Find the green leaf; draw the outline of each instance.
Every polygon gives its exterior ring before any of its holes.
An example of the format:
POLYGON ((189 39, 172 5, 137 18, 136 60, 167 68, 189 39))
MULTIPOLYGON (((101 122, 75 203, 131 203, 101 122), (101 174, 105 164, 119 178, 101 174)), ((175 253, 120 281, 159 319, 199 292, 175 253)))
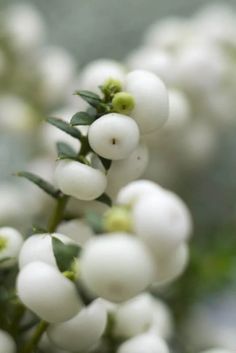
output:
POLYGON ((101 160, 102 164, 106 170, 107 171, 110 169, 112 162, 113 161, 99 156, 100 160, 101 160))
POLYGON ((86 90, 82 90, 80 91, 76 91, 75 94, 79 96, 89 104, 95 108, 97 108, 102 102, 101 98, 96 94, 92 92, 86 90))
POLYGON ((77 154, 71 146, 66 143, 62 142, 57 142, 57 146, 58 158, 61 159, 66 159, 64 158, 73 159, 77 159, 77 154))
POLYGON ((105 193, 104 192, 101 196, 96 199, 96 201, 98 201, 107 205, 110 207, 112 206, 112 201, 110 197, 105 193))
POLYGON ((86 213, 85 218, 87 222, 96 234, 103 233, 104 231, 102 219, 99 215, 94 212, 90 211, 86 213))
POLYGON ((74 244, 64 244, 62 241, 55 237, 52 237, 52 240, 53 250, 57 265, 60 271, 63 272, 70 270, 74 260, 79 254, 81 250, 81 249, 78 245, 74 244))
POLYGON ((77 139, 79 139, 81 138, 81 134, 79 130, 76 128, 72 126, 68 123, 60 119, 52 117, 48 117, 47 119, 46 117, 46 121, 50 124, 65 132, 73 137, 77 139))
POLYGON ((73 116, 70 123, 71 123, 72 126, 81 125, 88 125, 92 124, 95 120, 95 117, 91 115, 86 112, 79 112, 74 115, 73 116))
POLYGON ((51 184, 40 177, 32 173, 25 171, 21 171, 17 173, 16 172, 15 176, 22 177, 30 181, 36 185, 48 194, 54 198, 59 199, 57 198, 61 197, 61 193, 59 189, 57 189, 51 184))

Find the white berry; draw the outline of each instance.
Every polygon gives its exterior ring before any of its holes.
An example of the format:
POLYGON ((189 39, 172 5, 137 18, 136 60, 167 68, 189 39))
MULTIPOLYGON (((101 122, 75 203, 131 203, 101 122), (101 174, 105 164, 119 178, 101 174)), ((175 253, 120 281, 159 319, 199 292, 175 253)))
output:
POLYGON ((85 244, 94 234, 92 230, 89 226, 89 225, 85 223, 86 222, 80 219, 75 219, 61 223, 57 229, 58 233, 64 234, 77 243, 81 246, 84 246, 85 244))
POLYGON ((29 237, 24 243, 21 249, 19 256, 19 266, 21 270, 25 266, 31 262, 40 261, 44 262, 55 267, 57 267, 56 261, 53 250, 52 237, 54 237, 66 244, 72 243, 72 240, 66 236, 58 233, 50 234, 44 233, 46 234, 37 234, 29 237))
POLYGON ((136 149, 132 152, 128 158, 116 161, 113 162, 108 172, 107 178, 108 182, 107 193, 112 196, 117 193, 120 188, 130 182, 140 177, 144 172, 147 166, 149 158, 149 154, 146 145, 142 144, 139 144, 136 149))
POLYGON ((6 331, 0 330, 0 353, 16 353, 16 345, 13 339, 6 331))
POLYGON ((168 94, 166 86, 160 78, 154 74, 150 72, 142 70, 136 70, 131 72, 127 75, 124 87, 125 87, 125 90, 133 95, 135 102, 135 106, 130 115, 136 120, 142 134, 149 133, 161 127, 166 121, 168 117, 168 94))
POLYGON ((156 259, 156 284, 159 285, 165 284, 170 282, 174 280, 181 275, 184 271, 187 265, 189 257, 189 251, 188 247, 185 243, 181 243, 177 248, 167 254, 169 255, 159 259, 157 257, 156 259))
POLYGON ((135 337, 130 339, 126 341, 122 344, 121 345, 118 350, 117 353, 144 353, 148 352, 155 353, 169 353, 169 350, 164 340, 156 335, 155 335, 151 333, 147 333, 135 337))
POLYGON ((105 158, 113 160, 122 159, 127 158, 137 146, 139 142, 139 130, 137 125, 134 120, 129 117, 128 116, 116 113, 110 113, 105 115, 104 115, 98 119, 90 126, 88 134, 89 141, 90 145, 95 152, 99 155, 105 158))
POLYGON ((17 292, 20 299, 24 305, 36 314, 42 319, 48 322, 59 322, 67 320, 71 318, 77 314, 80 308, 80 305, 77 293, 74 285, 70 280, 66 278, 55 268, 43 262, 32 262, 23 268, 19 274, 17 280, 17 292))
POLYGON ((104 59, 100 59, 92 62, 84 68, 79 79, 79 85, 81 89, 92 91, 97 93, 101 93, 98 86, 102 86, 106 80, 111 79, 119 80, 122 83, 124 79, 124 69, 122 65, 115 61, 111 60, 104 59))
POLYGON ((148 330, 152 324, 154 303, 151 295, 147 293, 143 293, 127 302, 120 304, 115 311, 114 316, 114 332, 115 336, 122 338, 128 338, 142 333, 148 330))
POLYGON ((162 191, 163 189, 157 184, 148 180, 137 180, 139 181, 134 181, 123 187, 119 192, 117 196, 117 203, 119 204, 128 205, 132 205, 136 203, 141 197, 154 192, 162 191))
POLYGON ((84 284, 90 291, 108 300, 115 302, 119 302, 130 299, 148 287, 152 281, 153 277, 153 261, 148 251, 142 243, 137 239, 124 233, 111 233, 111 234, 99 237, 89 242, 86 246, 82 254, 81 263, 81 276, 84 284))
POLYGON ((23 238, 21 234, 16 229, 8 227, 4 227, 0 228, 0 267, 4 268, 7 267, 14 265, 17 261, 18 255, 21 248, 23 244, 23 238))
POLYGON ((106 309, 101 300, 97 299, 88 306, 83 308, 77 315, 68 321, 57 324, 50 325, 47 331, 48 337, 58 348, 78 353, 84 353, 91 349, 99 340, 104 332, 106 327, 107 317, 106 309))
POLYGON ((189 237, 192 227, 191 218, 188 210, 183 201, 174 194, 163 189, 163 191, 147 195, 146 197, 142 197, 135 205, 133 209, 133 219, 135 232, 147 245, 155 254, 160 254, 174 248, 189 237))
POLYGON ((107 180, 105 175, 102 171, 93 168, 89 166, 76 161, 68 160, 58 161, 55 172, 55 180, 57 184, 61 191, 65 194, 76 198, 80 200, 93 200, 97 198, 103 194, 106 188, 107 184, 107 180))

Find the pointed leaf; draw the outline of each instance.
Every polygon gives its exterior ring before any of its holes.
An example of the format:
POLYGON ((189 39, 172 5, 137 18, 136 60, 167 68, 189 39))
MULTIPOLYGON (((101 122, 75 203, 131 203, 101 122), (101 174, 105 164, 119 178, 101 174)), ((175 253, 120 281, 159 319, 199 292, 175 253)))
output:
POLYGON ((101 98, 96 94, 92 92, 86 90, 82 90, 80 91, 76 91, 75 94, 79 96, 89 104, 94 107, 97 108, 102 102, 101 98))
POLYGON ((15 174, 17 176, 25 178, 30 181, 36 185, 48 194, 54 198, 58 199, 61 195, 61 194, 60 190, 57 189, 51 184, 40 177, 32 173, 24 171, 22 171, 15 174))
POLYGON ((70 123, 71 123, 72 126, 81 125, 88 125, 92 124, 95 120, 95 117, 91 115, 86 112, 79 112, 74 115, 73 116, 70 123))
POLYGON ((53 250, 57 265, 60 271, 63 272, 70 270, 74 260, 79 254, 81 250, 81 249, 78 245, 74 244, 64 244, 62 241, 55 237, 52 237, 52 240, 53 250))
POLYGON ((112 206, 112 201, 110 197, 105 193, 104 192, 101 196, 96 199, 96 201, 98 201, 105 204, 110 207, 112 206))
POLYGON ((57 142, 57 146, 58 156, 59 159, 66 159, 64 158, 73 159, 77 159, 77 154, 71 146, 66 143, 62 142, 57 142))
POLYGON ((48 117, 47 119, 46 117, 46 121, 50 124, 65 132, 73 137, 77 139, 79 139, 81 138, 81 134, 79 130, 76 128, 75 128, 68 123, 60 119, 52 117, 48 117))

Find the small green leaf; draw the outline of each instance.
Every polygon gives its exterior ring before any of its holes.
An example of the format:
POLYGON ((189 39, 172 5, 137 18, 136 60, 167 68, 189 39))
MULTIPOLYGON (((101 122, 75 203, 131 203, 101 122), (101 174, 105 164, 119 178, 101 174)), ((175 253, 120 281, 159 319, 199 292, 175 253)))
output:
POLYGON ((110 169, 112 162, 113 161, 99 156, 100 160, 101 160, 102 164, 106 170, 107 171, 110 169))
POLYGON ((95 120, 95 117, 91 115, 86 112, 79 112, 74 115, 73 116, 70 123, 71 123, 72 126, 81 125, 88 125, 92 124, 95 120))
POLYGON ((96 199, 96 201, 98 201, 107 205, 110 207, 112 206, 112 201, 110 197, 105 193, 104 192, 101 196, 96 199))
POLYGON ((61 195, 61 194, 60 190, 57 189, 51 184, 40 177, 32 173, 24 171, 21 171, 15 174, 15 176, 16 176, 25 178, 30 181, 36 185, 48 194, 54 198, 58 199, 61 195))
POLYGON ((72 126, 68 123, 60 119, 52 117, 48 117, 47 119, 46 117, 46 121, 50 124, 65 132, 73 137, 77 139, 79 139, 81 138, 81 134, 79 130, 76 128, 72 126))
POLYGON ((102 219, 99 215, 94 212, 90 211, 86 213, 85 218, 87 222, 96 234, 103 233, 104 231, 102 219))
POLYGON ((94 107, 97 108, 102 102, 101 98, 96 94, 92 92, 86 90, 82 90, 80 91, 76 91, 75 94, 79 96, 89 104, 94 107))
POLYGON ((81 249, 78 245, 74 244, 64 244, 62 241, 55 237, 52 237, 52 240, 53 250, 57 265, 60 271, 63 272, 70 270, 73 263, 73 261, 79 254, 81 250, 81 249))
POLYGON ((66 143, 62 142, 57 142, 57 146, 58 156, 59 159, 66 159, 64 158, 73 159, 77 159, 77 154, 71 146, 66 143))

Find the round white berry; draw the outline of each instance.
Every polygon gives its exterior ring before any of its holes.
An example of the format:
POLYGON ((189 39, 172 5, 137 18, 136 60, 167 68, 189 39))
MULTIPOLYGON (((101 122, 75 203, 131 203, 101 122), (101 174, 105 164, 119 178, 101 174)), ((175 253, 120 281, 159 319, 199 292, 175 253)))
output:
POLYGON ((115 302, 119 302, 130 299, 148 287, 152 281, 153 277, 153 260, 145 246, 137 239, 124 233, 111 233, 111 234, 99 237, 89 242, 82 253, 81 262, 81 278, 86 287, 92 292, 108 300, 115 302))
POLYGON ((129 73, 126 78, 125 83, 125 90, 133 95, 135 102, 135 106, 130 115, 136 120, 142 134, 149 133, 161 127, 166 121, 168 117, 168 93, 165 85, 159 77, 152 73, 147 71, 141 70, 136 70, 129 73))
POLYGON ((155 299, 153 296, 153 305, 152 318, 153 316, 152 324, 149 331, 152 332, 165 339, 169 339, 172 334, 173 330, 173 319, 171 315, 171 313, 169 309, 165 303, 159 299, 155 297, 155 299))
POLYGON ((58 233, 50 234, 44 233, 46 234, 37 234, 29 237, 24 243, 21 249, 19 256, 19 264, 20 270, 29 263, 37 261, 41 261, 53 266, 57 267, 56 261, 53 250, 52 237, 54 237, 66 244, 72 243, 72 240, 66 236, 58 233))
POLYGON ((16 353, 16 345, 13 339, 6 331, 0 330, 0 353, 16 353))
POLYGON ((0 267, 4 268, 7 267, 14 265, 17 261, 18 255, 23 244, 23 238, 21 234, 16 229, 8 227, 3 227, 1 228, 0 229, 0 267))
POLYGON ((2 18, 6 19, 6 29, 11 41, 17 49, 23 52, 28 51, 32 52, 37 46, 41 44, 44 38, 45 34, 43 19, 40 15, 35 7, 31 5, 27 4, 19 3, 20 4, 15 3, 14 5, 9 7, 6 12, 5 16, 2 18), (31 27, 30 31, 26 30, 31 27))
POLYGON ((80 304, 74 284, 70 280, 66 278, 55 268, 43 262, 31 262, 22 269, 17 278, 17 292, 20 299, 24 305, 36 314, 42 319, 48 322, 54 323, 55 322, 61 322, 69 319, 76 315, 80 308, 80 304))
POLYGON ((93 168, 89 166, 76 161, 68 160, 64 160, 58 162, 55 172, 55 180, 58 186, 63 193, 71 196, 81 200, 93 200, 99 197, 105 191, 107 184, 107 180, 105 175, 102 171, 93 168))
POLYGON ((155 254, 160 254, 165 253, 179 245, 181 242, 189 237, 192 227, 191 218, 188 210, 183 201, 174 194, 163 189, 162 193, 159 191, 150 195, 150 194, 141 198, 134 206, 133 211, 133 223, 135 232, 155 254))
POLYGON ((124 73, 125 75, 124 67, 116 61, 104 59, 100 59, 92 62, 84 68, 79 78, 79 87, 82 89, 92 91, 97 93, 101 93, 98 86, 102 86, 106 80, 111 79, 119 80, 122 83, 124 80, 124 73))
POLYGON ((58 232, 67 236, 81 246, 84 246, 87 241, 92 238, 94 234, 92 230, 89 226, 89 225, 85 223, 86 222, 80 219, 74 219, 69 221, 61 223, 57 229, 58 232))
POLYGON ((105 115, 104 115, 98 119, 90 126, 88 134, 89 141, 90 145, 95 152, 99 155, 105 158, 113 160, 122 159, 127 158, 137 146, 139 142, 139 130, 137 125, 134 120, 129 117, 128 116, 116 113, 110 113, 105 115))
POLYGON ((128 338, 142 333, 148 330, 152 324, 153 314, 153 308, 154 308, 152 295, 145 293, 134 298, 127 302, 120 304, 115 311, 114 316, 114 330, 113 334, 117 337, 124 338, 128 338))
POLYGON ((156 284, 158 285, 162 285, 170 282, 174 280, 181 275, 184 271, 187 265, 189 257, 189 251, 188 246, 184 243, 180 244, 177 248, 172 251, 168 253, 168 255, 161 258, 160 259, 156 258, 156 284))
POLYGON ((179 90, 175 90, 173 89, 169 91, 169 117, 166 124, 164 128, 168 130, 169 131, 175 131, 179 129, 182 129, 189 121, 191 116, 190 105, 186 95, 182 92, 179 90))
POLYGON ((120 190, 117 196, 117 202, 118 204, 131 205, 138 201, 141 197, 146 195, 149 194, 160 191, 164 190, 157 184, 148 180, 137 180, 139 181, 134 181, 130 183, 124 187, 120 190))
POLYGON ((71 352, 82 353, 86 352, 92 348, 99 340, 104 332, 106 327, 107 318, 107 314, 104 306, 101 300, 97 299, 88 306, 83 308, 76 316, 69 320, 65 322, 57 324, 50 325, 47 332, 49 338, 57 347, 71 352))
POLYGON ((108 182, 107 193, 112 196, 117 193, 120 188, 130 182, 140 177, 144 172, 147 166, 149 158, 149 154, 146 145, 141 143, 130 155, 128 158, 117 161, 113 161, 107 175, 108 182))
POLYGON ((118 349, 117 353, 142 353, 146 352, 159 353, 166 353, 170 352, 164 340, 160 337, 151 333, 146 333, 141 335, 132 338, 124 342, 118 349))

